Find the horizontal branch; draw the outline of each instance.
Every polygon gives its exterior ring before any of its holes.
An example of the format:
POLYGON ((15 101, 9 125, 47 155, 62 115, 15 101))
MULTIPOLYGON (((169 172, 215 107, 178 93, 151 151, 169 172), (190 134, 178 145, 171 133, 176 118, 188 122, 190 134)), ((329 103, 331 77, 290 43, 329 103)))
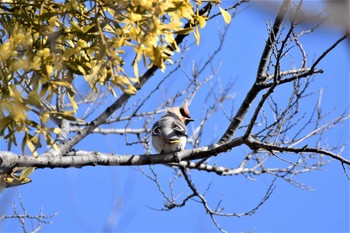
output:
MULTIPOLYGON (((131 120, 131 119, 139 117, 153 116, 157 114, 159 114, 165 112, 165 109, 159 109, 161 110, 156 110, 147 112, 139 113, 135 113, 131 115, 127 116, 122 116, 115 118, 111 119, 107 119, 105 123, 103 124, 110 124, 118 122, 131 120)), ((81 122, 75 121, 77 122, 73 122, 70 124, 79 127, 86 126, 90 123, 86 122, 81 122)))
MULTIPOLYGON (((282 79, 280 81, 281 83, 285 83, 293 81, 299 78, 307 77, 317 73, 323 73, 323 70, 314 70, 310 68, 302 68, 300 69, 290 70, 279 72, 279 74, 278 74, 281 78, 285 76, 291 75, 293 76, 288 78, 282 79)), ((263 76, 264 80, 268 81, 273 79, 275 75, 276 74, 269 74, 263 76)), ((269 86, 271 85, 273 84, 269 84, 269 86)))
POLYGON ((71 167, 80 168, 86 166, 136 166, 154 164, 166 164, 190 160, 208 158, 217 154, 231 150, 232 148, 243 144, 242 138, 237 138, 229 143, 216 147, 206 147, 208 146, 166 154, 133 155, 121 155, 109 153, 103 153, 91 151, 73 151, 69 152, 64 156, 52 156, 51 154, 45 153, 36 157, 27 155, 23 156, 10 152, 0 151, 0 173, 10 171, 15 167, 25 167, 48 168, 66 168, 71 167))
POLYGON ((91 151, 72 151, 63 156, 52 156, 47 153, 37 157, 31 156, 23 156, 10 152, 0 151, 0 173, 6 173, 16 167, 56 168, 66 168, 71 167, 80 168, 86 166, 136 166, 154 164, 165 164, 178 163, 182 161, 187 161, 199 159, 203 159, 215 156, 220 153, 227 152, 238 146, 245 144, 252 150, 264 149, 273 153, 273 151, 298 153, 315 153, 329 156, 339 161, 344 164, 350 165, 350 161, 332 152, 319 148, 310 148, 306 147, 300 148, 295 148, 283 147, 264 143, 254 140, 250 137, 244 140, 242 136, 238 138, 234 139, 228 143, 213 147, 206 146, 167 154, 130 155, 121 155, 109 153, 103 153, 91 151))
MULTIPOLYGON (((107 134, 122 134, 120 135, 129 134, 139 134, 148 132, 149 130, 145 128, 132 129, 130 128, 121 129, 111 128, 95 128, 92 133, 107 134)), ((78 132, 83 129, 80 127, 71 127, 70 130, 70 132, 78 132)))
POLYGON ((275 170, 271 169, 265 171, 256 169, 255 167, 251 168, 240 167, 236 168, 230 168, 226 167, 207 164, 206 163, 187 161, 180 161, 182 162, 169 164, 169 165, 174 166, 186 168, 194 170, 203 171, 214 173, 215 173, 220 176, 230 176, 242 174, 247 173, 251 173, 255 175, 259 175, 263 173, 275 172, 275 170))
POLYGON ((285 152, 290 152, 299 154, 300 153, 312 153, 325 155, 330 156, 330 157, 339 161, 344 164, 350 165, 350 160, 348 160, 341 156, 330 151, 320 148, 308 148, 307 145, 301 148, 295 148, 279 146, 271 144, 264 143, 253 139, 250 136, 245 142, 245 143, 250 149, 255 150, 263 149, 273 153, 273 151, 277 151, 282 153, 285 152))

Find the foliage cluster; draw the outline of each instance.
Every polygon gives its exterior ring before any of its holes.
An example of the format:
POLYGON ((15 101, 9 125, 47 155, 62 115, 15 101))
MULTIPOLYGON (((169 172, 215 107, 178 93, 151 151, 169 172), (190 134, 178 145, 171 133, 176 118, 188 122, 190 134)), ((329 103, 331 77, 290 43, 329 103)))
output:
MULTIPOLYGON (((173 51, 179 51, 174 37, 178 34, 185 34, 194 33, 198 45, 199 41, 199 27, 204 27, 206 19, 198 14, 198 8, 201 4, 200 0, 192 3, 188 0, 169 0, 165 1, 153 0, 122 0, 116 1, 106 0, 84 1, 74 0, 62 2, 50 0, 33 1, 7 0, 0 3, 0 88, 0 136, 7 140, 9 151, 12 144, 17 145, 18 132, 24 134, 22 142, 22 152, 26 145, 35 156, 36 149, 42 146, 40 136, 44 137, 47 145, 54 145, 52 133, 60 133, 55 124, 49 124, 49 120, 53 120, 57 125, 63 117, 72 120, 77 118, 75 114, 78 107, 78 99, 75 84, 83 79, 87 82, 93 93, 98 91, 101 86, 107 87, 114 96, 118 96, 118 91, 133 95, 136 91, 133 84, 138 82, 139 70, 139 62, 144 67, 155 65, 163 71, 167 63, 171 63, 173 51), (59 104, 60 100, 70 103, 68 108, 59 104), (126 71, 126 66, 133 66, 132 73, 126 71), (126 54, 134 59, 126 61, 126 54), (190 27, 184 28, 186 22, 190 27)), ((229 16, 227 12, 220 8, 225 20, 229 22, 229 16)))

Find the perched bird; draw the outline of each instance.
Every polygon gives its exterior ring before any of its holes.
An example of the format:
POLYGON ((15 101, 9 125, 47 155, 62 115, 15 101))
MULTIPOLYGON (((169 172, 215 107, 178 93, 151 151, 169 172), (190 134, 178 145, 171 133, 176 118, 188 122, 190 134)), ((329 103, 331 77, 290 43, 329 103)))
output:
POLYGON ((165 115, 155 122, 152 128, 152 144, 155 150, 160 153, 167 153, 179 151, 184 150, 187 140, 187 130, 186 126, 189 122, 194 121, 190 116, 188 108, 188 104, 187 102, 182 105, 183 106, 167 108, 165 115))

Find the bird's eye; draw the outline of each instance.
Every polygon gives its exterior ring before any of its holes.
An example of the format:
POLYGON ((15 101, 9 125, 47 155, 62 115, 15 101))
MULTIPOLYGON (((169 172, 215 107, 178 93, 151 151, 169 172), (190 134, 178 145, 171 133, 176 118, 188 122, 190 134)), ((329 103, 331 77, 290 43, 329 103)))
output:
POLYGON ((190 118, 187 118, 183 121, 185 121, 185 125, 186 125, 190 122, 194 120, 190 118))
POLYGON ((184 131, 183 127, 179 126, 181 125, 175 124, 174 123, 173 128, 174 130, 179 131, 184 131))
POLYGON ((159 126, 155 127, 153 130, 153 134, 160 134, 161 132, 161 130, 159 126))

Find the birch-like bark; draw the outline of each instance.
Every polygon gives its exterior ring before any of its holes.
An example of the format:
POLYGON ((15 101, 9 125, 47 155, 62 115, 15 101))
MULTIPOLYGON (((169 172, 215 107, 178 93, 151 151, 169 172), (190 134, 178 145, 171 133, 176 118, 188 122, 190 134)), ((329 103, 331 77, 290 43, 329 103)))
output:
POLYGON ((91 151, 73 151, 66 154, 66 156, 51 156, 48 154, 44 154, 37 157, 29 156, 23 156, 9 152, 0 152, 0 173, 10 171, 15 167, 57 168, 67 168, 71 167, 80 168, 86 166, 136 166, 154 164, 162 164, 179 163, 182 161, 186 161, 209 158, 209 157, 232 150, 235 147, 243 145, 247 145, 251 150, 265 150, 270 152, 273 154, 277 152, 288 152, 297 154, 302 153, 310 153, 326 155, 344 164, 350 165, 350 161, 330 151, 320 148, 309 148, 305 146, 301 148, 294 148, 272 145, 255 140, 250 137, 247 138, 239 137, 225 144, 220 145, 216 147, 203 147, 166 154, 132 155, 123 155, 102 153, 91 151))

